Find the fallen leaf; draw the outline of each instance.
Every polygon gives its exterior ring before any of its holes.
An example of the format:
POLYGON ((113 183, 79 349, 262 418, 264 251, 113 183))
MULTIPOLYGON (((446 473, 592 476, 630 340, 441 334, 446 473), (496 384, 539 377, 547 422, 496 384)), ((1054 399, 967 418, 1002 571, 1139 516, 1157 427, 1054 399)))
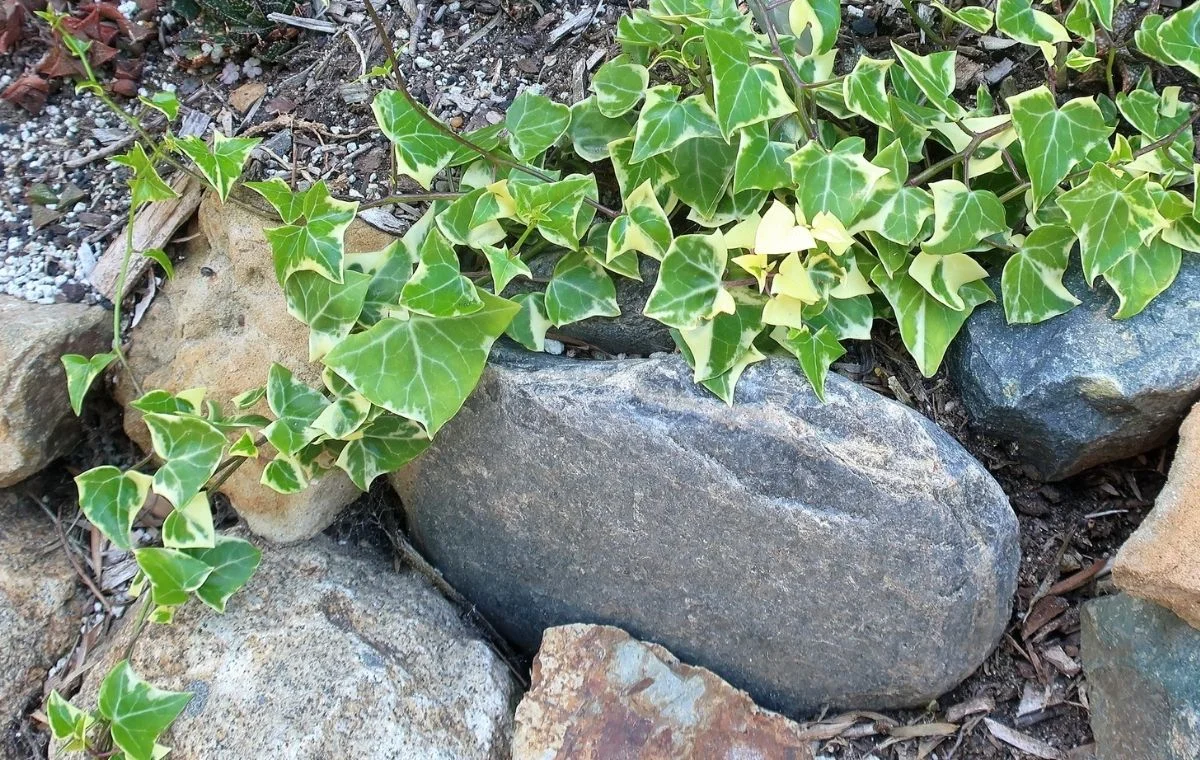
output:
POLYGON ((257 102, 266 95, 266 85, 259 82, 249 82, 237 88, 230 94, 229 101, 230 105, 240 113, 244 114, 257 102))
POLYGON ((32 114, 40 113, 45 103, 48 92, 48 83, 41 77, 34 74, 24 74, 7 87, 0 95, 6 101, 22 108, 32 114))
POLYGON ((1003 725, 989 718, 984 718, 984 722, 993 736, 1001 741, 1026 753, 1045 760, 1066 760, 1066 754, 1051 746, 1032 737, 1003 725))
POLYGON ((1069 603, 1060 596, 1046 596, 1039 600, 1027 616, 1022 627, 1022 638, 1028 639, 1041 628, 1055 619, 1069 608, 1069 603))

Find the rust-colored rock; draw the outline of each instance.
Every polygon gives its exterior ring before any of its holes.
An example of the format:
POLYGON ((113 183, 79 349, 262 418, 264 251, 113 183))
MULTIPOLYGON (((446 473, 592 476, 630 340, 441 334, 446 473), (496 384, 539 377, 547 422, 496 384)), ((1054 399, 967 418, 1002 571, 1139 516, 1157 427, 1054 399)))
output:
POLYGON ((1113 569, 1114 580, 1119 587, 1131 594, 1167 607, 1194 627, 1200 628, 1200 405, 1196 405, 1182 425, 1179 444, 1166 484, 1153 509, 1138 529, 1125 543, 1118 554, 1113 569))
POLYGON ((706 669, 684 665, 661 646, 636 640, 619 628, 593 625, 570 625, 547 629, 533 667, 532 687, 517 708, 512 760, 662 760, 703 758, 707 760, 810 760, 814 756, 798 725, 782 716, 759 707, 749 697, 706 669))
MULTIPOLYGON (((202 203, 198 214, 200 235, 190 241, 173 280, 165 284, 134 333, 128 359, 144 387, 176 391, 205 386, 208 398, 225 405, 240 392, 265 384, 271 363, 278 362, 291 369, 299 380, 321 388, 320 367, 308 362, 308 328, 287 314, 284 296, 274 274, 271 250, 261 230, 279 223, 233 200, 223 205, 211 194, 202 203)), ((253 532, 278 542, 305 540, 323 529, 360 493, 343 473, 335 472, 313 482, 303 493, 282 496, 259 483, 266 458, 245 463, 221 488, 253 532)), ((149 447, 149 435, 138 414, 128 406, 135 393, 121 373, 116 398, 126 406, 125 431, 144 449, 149 447)), ((346 232, 347 251, 375 250, 390 244, 392 238, 356 220, 346 232)))

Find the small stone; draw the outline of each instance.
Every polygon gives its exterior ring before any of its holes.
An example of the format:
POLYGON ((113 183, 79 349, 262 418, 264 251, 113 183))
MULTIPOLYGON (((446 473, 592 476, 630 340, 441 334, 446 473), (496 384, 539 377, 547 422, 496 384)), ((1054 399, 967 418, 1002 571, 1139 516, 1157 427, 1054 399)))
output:
POLYGON ((448 121, 451 128, 456 130, 461 128, 464 123, 463 117, 459 115, 456 115, 451 117, 448 121))
POLYGON ((431 68, 435 65, 433 61, 422 56, 418 56, 413 60, 418 69, 427 70, 431 68))
POLYGON ((695 758, 788 758, 792 760, 812 760, 809 744, 800 726, 781 715, 760 708, 747 696, 708 670, 683 664, 663 647, 635 640, 622 629, 596 625, 571 625, 547 629, 533 667, 532 686, 516 710, 512 760, 544 760, 548 758, 621 758, 625 760, 691 760, 695 758))
POLYGON ((1163 605, 1200 630, 1200 404, 1193 409, 1180 430, 1180 439, 1166 485, 1159 495, 1154 508, 1120 550, 1113 565, 1113 579, 1120 588, 1135 596, 1163 605))

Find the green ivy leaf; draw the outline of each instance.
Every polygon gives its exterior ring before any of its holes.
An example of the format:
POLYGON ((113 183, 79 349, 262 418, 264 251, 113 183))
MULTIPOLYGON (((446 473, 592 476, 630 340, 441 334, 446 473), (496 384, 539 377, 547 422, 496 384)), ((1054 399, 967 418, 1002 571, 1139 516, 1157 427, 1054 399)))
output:
POLYGON ((244 410, 253 406, 265 396, 265 386, 259 386, 259 387, 251 389, 235 396, 232 401, 236 408, 244 410))
POLYGON ((506 233, 497 220, 506 214, 497 195, 488 187, 479 187, 460 197, 435 216, 436 226, 450 243, 478 248, 484 245, 494 245, 506 238, 506 233))
POLYGON ((369 423, 363 430, 361 436, 349 442, 339 455, 335 465, 345 471, 358 488, 364 492, 369 490, 371 482, 380 475, 397 470, 423 452, 430 444, 430 438, 423 429, 413 421, 385 413, 369 423))
POLYGON ((930 4, 944 15, 956 23, 968 27, 981 34, 986 34, 991 28, 994 22, 994 13, 987 8, 975 6, 964 6, 957 11, 953 11, 935 0, 930 4))
POLYGON ((234 457, 241 457, 251 459, 257 458, 259 454, 258 448, 249 432, 243 432, 241 436, 232 444, 228 452, 229 456, 234 457))
POLYGON ((885 85, 888 71, 894 62, 890 60, 878 60, 865 56, 861 56, 850 73, 843 81, 843 94, 847 107, 856 114, 879 126, 891 129, 891 110, 885 85))
POLYGON ((1089 284, 1132 252, 1141 248, 1161 226, 1162 219, 1147 186, 1148 177, 1144 176, 1130 180, 1122 177, 1104 164, 1095 164, 1083 183, 1059 197, 1058 205, 1066 214, 1071 229, 1079 236, 1085 277, 1089 284))
POLYGON ((1088 4, 1092 7, 1095 17, 1104 29, 1111 31, 1112 29, 1115 0, 1088 0, 1088 4))
POLYGON ((1126 319, 1139 313, 1155 298, 1173 283, 1181 267, 1182 253, 1180 249, 1159 237, 1137 248, 1103 273, 1104 279, 1119 297, 1120 306, 1113 319, 1126 319))
POLYGON ((264 229, 264 234, 272 249, 276 278, 282 284, 296 271, 313 271, 336 283, 343 283, 344 235, 357 210, 357 203, 337 200, 330 196, 324 181, 319 181, 307 190, 292 194, 281 180, 275 179, 268 182, 247 183, 277 208, 286 223, 282 226, 264 229))
POLYGON ((630 62, 624 56, 607 61, 596 72, 591 81, 590 88, 595 94, 595 98, 598 109, 605 116, 612 118, 620 117, 632 110, 643 97, 649 81, 649 71, 645 66, 630 62))
POLYGON ((574 104, 571 108, 571 120, 568 132, 574 151, 583 159, 590 162, 597 162, 609 158, 609 143, 627 137, 631 134, 633 126, 627 118, 605 116, 599 109, 595 95, 574 104))
POLYGON ((253 149, 261 142, 261 138, 228 138, 219 131, 214 130, 211 150, 203 138, 196 136, 190 136, 175 139, 175 145, 190 158, 223 202, 227 199, 253 149))
POLYGON ((523 182, 509 185, 515 203, 517 216, 525 223, 534 225, 549 242, 577 251, 580 241, 595 215, 595 209, 585 203, 586 198, 594 200, 598 197, 595 176, 574 174, 554 182, 523 182))
POLYGON ((821 402, 825 402, 825 385, 829 369, 835 361, 846 353, 845 349, 834 334, 826 328, 821 328, 814 332, 806 327, 798 329, 779 327, 772 331, 772 338, 784 348, 796 357, 806 377, 812 386, 817 397, 821 402))
POLYGON ((368 275, 352 271, 344 272, 344 283, 334 283, 320 274, 310 271, 299 271, 290 276, 286 281, 283 288, 289 314, 309 326, 309 361, 319 361, 336 343, 349 334, 357 322, 372 278, 368 275))
POLYGON ((698 214, 705 218, 710 218, 715 214, 730 182, 734 169, 737 147, 718 139, 693 139, 685 142, 675 148, 670 155, 673 167, 678 176, 667 183, 681 201, 689 206, 698 214))
POLYGON ((429 189, 435 176, 450 164, 458 151, 459 143, 432 124, 424 107, 415 107, 402 92, 391 90, 384 90, 377 94, 372 104, 372 110, 382 131, 394 145, 397 171, 410 177, 424 188, 429 189))
POLYGON ((1035 202, 1040 203, 1060 184, 1077 164, 1085 159, 1090 150, 1107 140, 1115 128, 1105 123, 1103 114, 1092 98, 1075 98, 1057 110, 1054 97, 1047 87, 1042 86, 1011 97, 1007 99, 1031 181, 1035 202))
POLYGON ((93 355, 90 359, 80 355, 70 354, 61 356, 61 361, 65 369, 67 379, 68 393, 71 408, 77 417, 80 413, 83 401, 93 382, 118 356, 115 352, 93 355))
POLYGON ((690 330, 701 326, 702 322, 718 313, 734 308, 732 296, 720 285, 727 259, 727 251, 721 235, 693 235, 676 236, 662 262, 658 279, 649 296, 643 314, 677 330, 690 330))
POLYGON ((880 289, 895 313, 903 342, 925 377, 932 377, 940 366, 949 345, 973 310, 980 304, 994 299, 994 295, 983 281, 971 282, 960 291, 966 308, 959 310, 952 309, 929 294, 924 287, 906 273, 899 273, 894 277, 888 275, 881 265, 872 272, 871 279, 880 289))
POLYGON ((694 370, 694 381, 698 383, 723 375, 732 369, 746 353, 763 329, 762 313, 766 298, 743 288, 730 292, 736 305, 732 313, 717 313, 712 319, 703 321, 698 327, 679 331, 680 337, 688 346, 692 358, 689 362, 694 370))
POLYGON ((820 55, 832 51, 836 44, 841 21, 840 4, 839 0, 794 0, 789 7, 789 21, 792 33, 811 54, 820 55))
POLYGON ((367 421, 373 408, 372 404, 362 395, 353 391, 348 394, 335 399, 326 407, 312 424, 311 427, 331 439, 346 441, 353 440, 367 421))
POLYGON ((913 82, 925 96, 930 104, 951 119, 961 119, 965 114, 965 110, 954 100, 956 51, 939 52, 926 56, 918 55, 893 42, 892 47, 899 61, 913 82))
POLYGON ((46 715, 53 736, 60 744, 59 749, 63 752, 83 752, 87 750, 87 735, 95 720, 90 714, 74 706, 59 694, 58 690, 53 690, 47 700, 46 715))
POLYGON ((527 89, 518 95, 508 109, 505 120, 509 134, 509 148, 519 161, 530 161, 555 144, 566 132, 571 120, 571 110, 568 106, 557 103, 547 97, 527 89))
POLYGON ((513 279, 519 276, 531 279, 532 274, 527 264, 509 251, 508 247, 498 248, 494 246, 484 246, 482 250, 487 260, 492 277, 494 292, 499 295, 513 279))
POLYGON ((143 256, 156 262, 163 270, 168 280, 174 279, 174 265, 166 252, 159 248, 145 249, 141 252, 143 256))
MULTIPOLYGON (((745 369, 751 364, 764 360, 767 357, 752 345, 739 358, 731 369, 722 375, 702 381, 700 384, 730 406, 733 405, 736 385, 745 369)), ((688 365, 694 369, 696 364, 690 348, 682 338, 679 330, 672 329, 671 334, 674 341, 688 365)))
POLYGON ((964 253, 954 253, 943 255, 933 255, 922 252, 917 255, 910 264, 908 272, 910 276, 924 287, 927 292, 943 304, 955 310, 965 309, 965 302, 961 294, 962 288, 970 283, 985 279, 988 273, 975 259, 964 253))
POLYGON ((631 193, 645 183, 650 182, 661 205, 668 203, 671 196, 667 183, 678 175, 671 165, 669 155, 658 155, 650 159, 633 164, 632 157, 634 138, 630 137, 623 140, 615 141, 609 145, 610 155, 623 199, 628 198, 631 193))
MULTIPOLYGON (((311 427, 330 402, 318 391, 295 379, 294 374, 281 364, 274 363, 269 370, 266 394, 269 408, 278 419, 263 431, 270 444, 285 456, 295 454, 315 438, 318 432, 311 427)), ((344 340, 330 352, 335 352, 344 344, 344 340)))
POLYGON ((177 414, 195 415, 201 412, 205 388, 194 388, 175 394, 159 389, 149 391, 131 403, 134 408, 144 413, 177 414))
POLYGON ((616 300, 614 283, 601 264, 583 252, 572 252, 564 256, 556 263, 551 280, 545 291, 545 306, 547 315, 553 325, 560 326, 596 316, 615 317, 621 312, 616 300))
POLYGON ((266 465, 260 478, 260 483, 283 495, 297 494, 309 486, 309 476, 305 469, 294 456, 281 454, 266 465))
POLYGON ((1033 9, 1031 0, 997 0, 995 22, 998 31, 1024 44, 1039 47, 1049 62, 1054 62, 1054 43, 1070 41, 1069 33, 1052 15, 1033 9))
POLYGON ((200 588, 212 570, 208 565, 179 550, 168 548, 151 548, 134 549, 134 555, 138 566, 145 575, 151 587, 153 604, 160 608, 174 608, 186 603, 190 593, 200 588))
POLYGON ((166 518, 162 527, 162 537, 164 546, 175 549, 192 548, 210 548, 214 546, 215 536, 212 514, 208 497, 204 491, 195 496, 182 508, 175 508, 166 518))
POLYGON ((704 29, 704 39, 713 76, 715 110, 718 123, 726 140, 737 130, 750 125, 783 117, 796 111, 796 107, 789 97, 781 82, 779 71, 773 64, 751 64, 751 50, 745 38, 735 33, 712 26, 704 29))
POLYGON ((142 417, 150 432, 154 451, 165 462, 154 475, 153 489, 177 508, 188 504, 214 473, 220 462, 225 443, 225 435, 212 424, 200 418, 150 413, 142 417))
POLYGON ((648 59, 650 50, 667 46, 673 40, 673 34, 665 24, 651 16, 647 10, 638 7, 630 13, 622 15, 618 20, 616 38, 628 55, 639 54, 645 57, 644 64, 648 59))
POLYGON ((648 180, 631 193, 625 203, 625 213, 614 220, 607 230, 606 251, 606 261, 611 262, 627 252, 632 251, 638 252, 660 261, 665 255, 673 236, 669 220, 653 191, 652 184, 648 180))
POLYGON ((930 184, 934 205, 934 231, 932 237, 921 246, 926 254, 943 255, 968 251, 976 248, 986 237, 1008 230, 1003 206, 995 194, 987 190, 970 190, 963 183, 956 180, 943 180, 930 184))
POLYGON ((1076 235, 1069 227, 1057 225, 1046 225, 1034 229, 1018 246, 1018 251, 1006 261, 1003 271, 1001 292, 1008 324, 1028 324, 1037 323, 1071 310, 1080 302, 1062 283, 1076 235))
POLYGON ((1171 65, 1175 63, 1162 47, 1158 34, 1165 20, 1163 16, 1156 14, 1149 14, 1143 18, 1140 26, 1134 35, 1135 43, 1139 52, 1153 60, 1164 65, 1171 65))
MULTIPOLYGON (((347 276, 352 272, 362 272, 370 277, 359 318, 360 323, 368 326, 374 324, 385 316, 393 316, 389 312, 401 310, 400 301, 404 286, 412 275, 417 256, 403 241, 397 240, 379 251, 346 254, 344 259, 347 276)), ((427 212, 427 218, 432 219, 432 212, 427 212)))
POLYGON ((415 312, 434 317, 454 317, 471 313, 482 308, 483 304, 476 294, 476 289, 471 280, 462 275, 457 254, 439 230, 434 229, 429 231, 420 247, 420 258, 416 271, 403 287, 400 304, 415 312))
POLYGON ((415 315, 406 320, 384 319, 364 332, 349 336, 325 357, 325 364, 375 404, 401 416, 421 423, 432 436, 456 413, 479 380, 492 344, 518 312, 519 305, 478 290, 484 308, 468 315, 448 318, 433 318, 415 315), (379 361, 380 355, 388 358, 386 364, 379 361))
POLYGON ((177 197, 177 193, 161 178, 154 166, 153 162, 140 143, 136 143, 127 153, 111 157, 110 162, 131 168, 133 173, 129 181, 131 189, 131 204, 136 208, 148 203, 177 197))
POLYGON ((815 142, 809 142, 787 160, 793 177, 799 186, 796 192, 799 209, 805 220, 811 221, 820 211, 832 214, 846 226, 852 224, 866 204, 874 185, 887 171, 871 164, 864 158, 865 142, 857 137, 843 139, 829 152, 815 142))
POLYGON ((771 140, 769 126, 763 122, 740 130, 732 188, 735 193, 756 189, 771 191, 791 184, 791 175, 786 160, 796 150, 792 143, 771 140))
POLYGON ((114 466, 100 466, 84 472, 75 478, 79 494, 79 504, 85 516, 96 527, 117 547, 127 551, 133 549, 129 537, 135 518, 145 503, 153 482, 153 478, 133 470, 122 472, 114 466))
POLYGON ((639 115, 630 162, 636 164, 674 149, 685 142, 697 138, 721 138, 722 134, 716 115, 703 96, 694 96, 678 102, 680 87, 676 85, 660 85, 646 90, 646 101, 639 115))
POLYGON ((261 560, 261 551, 247 541, 219 534, 212 548, 186 550, 188 555, 208 566, 211 571, 195 593, 201 601, 219 613, 224 613, 228 599, 237 591, 244 586, 257 568, 261 560))
POLYGON ((156 741, 178 716, 192 698, 192 694, 171 692, 157 688, 140 679, 127 660, 121 660, 101 682, 98 698, 98 711, 109 722, 113 742, 129 760, 157 760, 156 741))
POLYGON ((852 339, 859 340, 869 340, 875 316, 874 306, 869 295, 860 295, 847 298, 829 298, 818 305, 824 307, 817 313, 805 313, 805 318, 812 330, 828 329, 839 341, 852 339))
POLYGON ((903 180, 897 181, 891 175, 881 178, 872 189, 856 223, 851 228, 851 232, 873 231, 898 244, 911 246, 920 235, 926 221, 934 212, 933 196, 922 188, 905 185, 903 180))
POLYGON ((511 300, 520 305, 520 310, 506 329, 505 334, 529 350, 539 352, 544 351, 546 333, 553 325, 546 310, 544 293, 523 293, 515 295, 511 300))
POLYGON ((1171 15, 1157 30, 1158 49, 1177 65, 1183 67, 1195 76, 1200 77, 1200 5, 1193 3, 1171 15))
POLYGON ((178 99, 174 91, 156 91, 151 97, 139 96, 139 101, 148 107, 158 111, 164 115, 168 121, 172 121, 177 118, 180 106, 178 99))

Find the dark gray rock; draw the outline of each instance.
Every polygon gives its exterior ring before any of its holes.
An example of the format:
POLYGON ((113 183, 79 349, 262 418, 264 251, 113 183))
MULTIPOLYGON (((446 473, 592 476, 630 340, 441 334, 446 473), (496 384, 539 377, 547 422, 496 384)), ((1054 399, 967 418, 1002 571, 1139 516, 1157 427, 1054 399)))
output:
POLYGON ((1089 602, 1082 609, 1082 659, 1087 678, 1092 727, 1097 745, 1098 760, 1195 760, 1200 757, 1200 632, 1158 605, 1122 594, 1089 602))
POLYGON ((407 509, 414 536, 436 566, 512 640, 532 651, 546 627, 579 622, 617 625, 714 671, 772 709, 791 712, 825 704, 877 707, 921 704, 954 686, 982 662, 1006 627, 1019 557, 1016 520, 1000 487, 957 443, 923 416, 837 376, 830 376, 827 403, 819 403, 794 363, 776 358, 749 368, 738 387, 738 404, 730 408, 695 385, 680 356, 606 362, 582 362, 504 349, 498 352, 474 395, 423 456, 392 479, 407 509))
POLYGON ((1083 303, 1070 312, 1037 325, 1008 325, 999 304, 991 304, 976 310, 951 348, 949 371, 960 390, 974 428, 983 434, 1018 443, 1020 457, 1048 480, 1061 479, 1097 465, 1142 453, 1169 440, 1200 393, 1200 256, 1185 254, 1183 267, 1175 283, 1140 314, 1128 320, 1111 320, 1119 299, 1098 280, 1097 291, 1088 291, 1079 272, 1070 273, 1065 284, 1083 303))

